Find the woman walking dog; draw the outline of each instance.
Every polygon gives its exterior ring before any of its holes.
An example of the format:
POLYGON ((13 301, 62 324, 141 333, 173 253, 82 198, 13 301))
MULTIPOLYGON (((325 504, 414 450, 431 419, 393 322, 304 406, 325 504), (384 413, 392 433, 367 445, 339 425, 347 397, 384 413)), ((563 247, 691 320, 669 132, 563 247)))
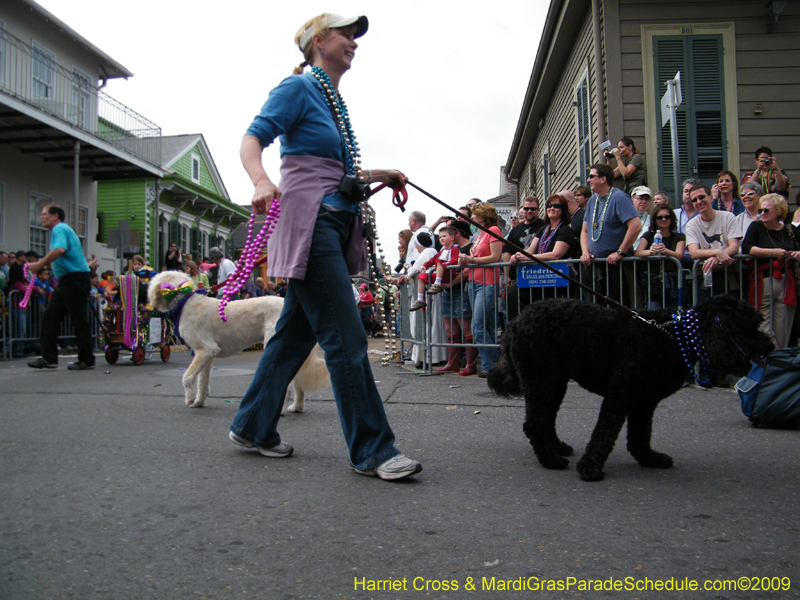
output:
POLYGON ((359 473, 393 481, 422 471, 421 464, 402 455, 394 446, 395 437, 389 425, 367 355, 367 340, 353 296, 349 275, 366 267, 367 259, 359 201, 363 199, 363 189, 370 181, 387 183, 404 177, 396 170, 362 170, 347 109, 338 91, 341 78, 350 68, 358 45, 355 41, 369 29, 366 16, 346 18, 327 13, 309 20, 294 37, 305 61, 272 92, 242 140, 240 156, 255 188, 252 204, 256 214, 267 213, 275 199, 281 203, 281 216, 269 243, 270 275, 292 279, 275 333, 266 346, 252 382, 231 425, 230 440, 243 447, 256 449, 267 457, 289 457, 294 448, 281 440, 276 428, 285 391, 316 342, 323 348, 352 467, 359 473), (279 136, 281 144, 281 179, 279 188, 268 177, 262 164, 261 152, 279 136))

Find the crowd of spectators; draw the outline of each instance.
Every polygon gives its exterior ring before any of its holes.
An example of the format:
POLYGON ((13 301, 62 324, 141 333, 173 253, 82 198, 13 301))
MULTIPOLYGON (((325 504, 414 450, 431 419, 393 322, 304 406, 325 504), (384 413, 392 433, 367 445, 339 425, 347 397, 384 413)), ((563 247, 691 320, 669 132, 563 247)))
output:
MULTIPOLYGON (((797 299, 800 295, 800 231, 800 211, 790 212, 786 201, 790 190, 789 176, 779 168, 768 146, 755 152, 756 168, 739 179, 732 171, 722 170, 710 186, 695 178, 685 179, 675 204, 667 191, 654 192, 647 184, 646 164, 631 138, 623 138, 607 156, 612 164, 596 163, 588 170, 588 185, 550 195, 542 204, 536 196, 525 196, 519 209, 510 216, 504 243, 468 221, 472 221, 500 235, 496 207, 474 198, 458 210, 459 217, 440 217, 428 229, 424 215, 416 211, 409 220, 409 228, 398 234, 400 261, 395 268, 397 284, 409 283, 412 337, 415 316, 426 310, 435 330, 443 331, 449 347, 446 360, 435 356, 431 360, 440 372, 480 373, 491 367, 495 357, 489 345, 496 343, 495 332, 531 302, 557 295, 589 298, 575 286, 520 289, 517 267, 532 264, 526 253, 546 262, 580 258, 580 264, 571 264, 568 272, 610 298, 635 309, 677 308, 679 304, 679 277, 698 266, 699 293, 695 298, 692 285, 684 287, 683 306, 698 302, 712 294, 726 293, 744 298, 765 315, 764 330, 779 347, 797 343, 797 335, 786 336, 795 321, 797 299), (480 345, 480 368, 475 366, 474 342, 480 345), (756 257, 739 266, 738 254, 756 257), (650 259, 646 262, 621 261, 633 256, 650 259), (439 308, 432 300, 440 293, 445 301, 439 308), (461 269, 452 269, 456 255, 461 269), (456 300, 455 288, 463 292, 456 300)), ((416 354, 411 360, 421 367, 416 354)))

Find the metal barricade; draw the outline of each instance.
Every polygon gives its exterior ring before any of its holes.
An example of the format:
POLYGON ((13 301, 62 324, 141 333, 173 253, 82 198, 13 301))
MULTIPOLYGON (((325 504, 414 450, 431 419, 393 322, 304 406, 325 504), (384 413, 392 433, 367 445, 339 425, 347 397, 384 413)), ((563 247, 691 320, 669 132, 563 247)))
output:
POLYGON ((692 267, 695 297, 698 302, 712 296, 723 294, 744 300, 752 307, 762 313, 766 319, 761 329, 771 338, 778 348, 788 346, 797 316, 796 305, 785 304, 783 295, 787 281, 786 264, 783 260, 776 261, 748 255, 738 254, 733 257, 733 264, 716 268, 709 280, 710 286, 705 283, 705 275, 702 269, 704 260, 695 260, 692 267))
MULTIPOLYGON (((621 300, 623 304, 635 310, 666 308, 681 310, 691 307, 713 295, 725 294, 743 299, 765 315, 768 330, 773 332, 776 325, 783 330, 782 340, 788 341, 797 315, 794 306, 783 304, 783 300, 774 296, 773 286, 764 285, 760 307, 757 293, 753 302, 748 295, 754 277, 751 263, 756 258, 749 255, 735 255, 733 264, 718 269, 710 288, 705 285, 702 268, 703 260, 697 260, 688 266, 680 260, 669 256, 625 257, 616 266, 608 264, 605 259, 593 259, 591 267, 584 267, 579 259, 567 259, 547 262, 552 266, 571 265, 570 274, 602 295, 621 300)), ((476 348, 499 348, 498 340, 504 327, 503 314, 510 320, 524 307, 542 297, 564 296, 598 302, 599 298, 571 283, 564 288, 540 287, 526 288, 505 283, 505 272, 510 263, 495 263, 477 268, 494 268, 497 283, 492 301, 493 318, 484 317, 483 329, 495 325, 493 343, 474 342, 476 348)), ((413 328, 409 308, 417 296, 417 279, 412 279, 409 284, 400 286, 399 316, 400 324, 399 335, 401 342, 420 345, 425 374, 433 374, 432 361, 433 348, 467 347, 464 337, 457 341, 450 340, 444 323, 444 319, 458 319, 456 308, 451 305, 449 313, 443 311, 439 318, 433 319, 434 310, 418 311, 418 315, 425 314, 423 327, 418 317, 413 328)), ((471 302, 468 282, 463 282, 463 273, 476 267, 452 266, 446 270, 462 274, 457 294, 460 302, 471 302)), ((760 276, 768 281, 773 279, 775 265, 771 262, 760 276)), ((532 262, 516 263, 517 268, 536 265, 532 262)), ((431 298, 426 296, 430 309, 431 298)))
MULTIPOLYGON (((40 303, 40 297, 32 296, 27 308, 19 308, 19 302, 24 298, 24 293, 18 290, 13 290, 6 296, 4 305, 3 340, 3 359, 20 358, 26 351, 37 347, 41 336, 41 324, 46 304, 40 303)), ((59 344, 63 347, 76 346, 76 340, 70 317, 66 315, 59 328, 59 344)), ((98 321, 91 313, 94 309, 94 302, 90 297, 87 302, 87 316, 89 320, 92 342, 92 348, 96 350, 100 339, 98 321)))

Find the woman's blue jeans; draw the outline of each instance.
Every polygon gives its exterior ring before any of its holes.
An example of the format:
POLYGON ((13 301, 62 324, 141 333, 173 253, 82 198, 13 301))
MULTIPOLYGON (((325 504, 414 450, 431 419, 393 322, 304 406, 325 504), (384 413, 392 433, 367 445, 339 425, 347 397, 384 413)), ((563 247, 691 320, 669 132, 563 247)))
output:
MULTIPOLYGON (((496 344, 496 284, 482 284, 470 281, 470 300, 473 312, 471 326, 474 344, 496 344)), ((481 360, 481 369, 487 371, 496 363, 500 351, 496 348, 479 347, 479 353, 481 360)))
POLYGON ((387 420, 383 404, 376 386, 367 354, 367 339, 353 295, 351 282, 344 258, 344 248, 353 214, 342 211, 328 211, 323 208, 319 213, 313 235, 305 280, 290 279, 283 309, 272 338, 268 341, 252 382, 230 427, 234 433, 260 447, 273 447, 281 442, 277 427, 286 389, 317 342, 324 351, 351 465, 360 470, 371 469, 400 453, 394 446, 395 437, 387 420))

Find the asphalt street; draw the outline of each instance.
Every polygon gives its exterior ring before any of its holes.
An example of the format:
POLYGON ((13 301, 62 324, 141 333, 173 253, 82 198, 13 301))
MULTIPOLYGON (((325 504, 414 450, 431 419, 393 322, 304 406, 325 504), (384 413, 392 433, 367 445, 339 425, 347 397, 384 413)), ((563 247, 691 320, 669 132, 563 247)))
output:
MULTIPOLYGON (((185 408, 181 378, 192 357, 176 351, 169 362, 106 364, 100 355, 94 371, 70 372, 65 357, 56 371, 33 371, 21 360, 0 362, 0 496, 1 508, 0 600, 72 599, 404 599, 531 598, 720 599, 800 597, 800 517, 799 431, 753 429, 742 413, 734 390, 686 388, 662 403, 655 417, 653 447, 672 456, 676 466, 667 470, 642 469, 626 451, 623 433, 608 461, 604 482, 584 483, 573 468, 553 472, 540 467, 522 430, 523 401, 494 397, 480 378, 450 375, 425 377, 405 366, 372 364, 400 450, 423 463, 424 471, 411 480, 392 483, 358 475, 350 467, 330 387, 312 396, 304 412, 282 418, 279 432, 296 450, 290 459, 270 459, 238 449, 226 436, 261 352, 246 352, 215 364, 206 408, 185 408)), ((596 420, 600 399, 571 383, 558 420, 560 437, 581 453, 596 420)))

